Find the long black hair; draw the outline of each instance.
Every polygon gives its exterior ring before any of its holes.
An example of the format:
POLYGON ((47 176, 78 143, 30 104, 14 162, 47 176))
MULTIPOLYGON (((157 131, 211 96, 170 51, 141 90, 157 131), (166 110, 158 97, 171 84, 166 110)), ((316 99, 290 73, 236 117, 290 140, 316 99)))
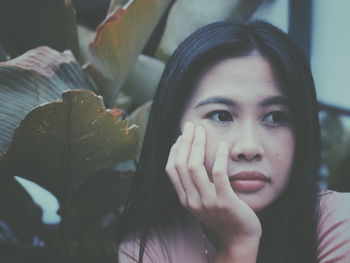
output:
POLYGON ((182 42, 168 61, 155 95, 135 179, 125 211, 119 226, 117 237, 119 242, 132 232, 142 233, 140 256, 141 263, 148 231, 152 227, 170 223, 174 219, 186 215, 186 211, 182 208, 175 191, 165 172, 165 168, 169 152, 178 135, 179 125, 184 107, 192 92, 198 78, 209 67, 224 58, 248 56, 254 54, 262 56, 269 61, 281 89, 289 99, 296 143, 294 162, 288 186, 278 199, 258 214, 262 225, 262 235, 258 255, 258 262, 280 263, 291 262, 305 263, 316 262, 316 229, 318 217, 317 186, 317 176, 320 159, 320 132, 314 84, 308 64, 298 48, 285 33, 268 23, 261 21, 255 21, 242 24, 231 21, 223 21, 210 24, 198 30, 182 42))

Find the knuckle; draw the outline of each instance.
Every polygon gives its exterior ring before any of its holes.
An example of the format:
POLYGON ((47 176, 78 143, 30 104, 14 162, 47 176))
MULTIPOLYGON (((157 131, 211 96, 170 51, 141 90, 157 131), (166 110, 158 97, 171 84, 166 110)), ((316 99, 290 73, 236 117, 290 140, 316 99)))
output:
POLYGON ((166 173, 169 175, 173 174, 174 172, 174 167, 169 165, 168 164, 165 168, 166 173))
POLYGON ((165 168, 165 170, 169 175, 169 173, 173 173, 174 171, 174 166, 169 164, 167 164, 165 168))
POLYGON ((193 142, 193 146, 195 147, 199 146, 197 147, 201 147, 205 144, 203 142, 198 140, 194 140, 193 142))
POLYGON ((197 170, 198 172, 199 166, 197 163, 191 162, 188 164, 188 169, 191 174, 197 173, 196 172, 197 170))
POLYGON ((179 170, 181 168, 181 164, 180 161, 177 160, 177 162, 176 160, 174 165, 176 170, 179 170))
POLYGON ((187 201, 187 207, 192 210, 194 211, 198 211, 201 207, 199 202, 193 198, 188 198, 187 201))
POLYGON ((182 137, 180 141, 181 144, 189 144, 191 142, 191 138, 190 137, 185 135, 185 136, 182 137))
POLYGON ((208 199, 204 199, 202 202, 203 208, 206 210, 213 210, 215 207, 215 202, 214 204, 213 200, 206 198, 208 199))
POLYGON ((187 206, 187 200, 185 195, 184 194, 180 194, 178 195, 179 199, 179 200, 182 206, 186 208, 187 206))
POLYGON ((181 160, 176 160, 175 163, 175 169, 178 171, 182 171, 184 168, 185 164, 184 160, 180 159, 181 160))
POLYGON ((223 210, 227 210, 228 208, 227 202, 223 201, 224 200, 219 200, 217 203, 217 205, 218 209, 223 210))

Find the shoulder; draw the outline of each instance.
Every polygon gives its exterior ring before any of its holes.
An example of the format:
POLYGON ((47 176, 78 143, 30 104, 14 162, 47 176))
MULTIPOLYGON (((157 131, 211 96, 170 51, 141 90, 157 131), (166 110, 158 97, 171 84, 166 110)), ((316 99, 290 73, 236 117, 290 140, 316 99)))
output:
POLYGON ((350 192, 339 192, 326 189, 328 190, 323 190, 318 193, 318 196, 321 202, 332 200, 350 200, 350 192))
POLYGON ((340 262, 350 262, 350 193, 342 193, 329 190, 319 192, 319 220, 317 228, 317 240, 318 262, 327 262, 331 263, 340 262))
MULTIPOLYGON (((166 232, 160 232, 158 229, 157 231, 153 229, 149 232, 145 247, 143 257, 143 262, 147 263, 150 262, 170 262, 168 259, 168 255, 167 251, 164 247, 164 244, 167 243, 168 235, 166 232)), ((139 258, 139 254, 141 245, 141 234, 137 232, 131 234, 119 244, 118 249, 118 258, 120 263, 133 262, 138 262, 139 258)))
POLYGON ((139 235, 135 233, 136 234, 131 234, 118 245, 118 252, 117 250, 118 256, 118 262, 138 262, 138 258, 140 245, 140 239, 139 235))
MULTIPOLYGON (((202 237, 199 233, 198 225, 197 225, 190 221, 185 221, 160 227, 152 228, 148 234, 144 252, 143 261, 144 263, 153 262, 192 262, 203 262, 202 258, 204 250, 201 246, 202 244, 202 237)), ((119 262, 123 263, 128 262, 138 262, 140 247, 140 234, 136 233, 132 234, 119 245, 118 250, 118 254, 119 262)))
POLYGON ((328 224, 337 221, 337 222, 341 221, 345 223, 350 220, 350 193, 343 193, 330 190, 325 190, 320 192, 318 196, 319 198, 319 218, 320 216, 319 227, 322 228, 326 223, 328 224))

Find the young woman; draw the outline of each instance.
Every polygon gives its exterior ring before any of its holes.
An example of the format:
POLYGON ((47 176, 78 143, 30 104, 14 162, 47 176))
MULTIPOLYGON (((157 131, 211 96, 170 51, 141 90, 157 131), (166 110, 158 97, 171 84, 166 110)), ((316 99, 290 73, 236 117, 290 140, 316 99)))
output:
POLYGON ((118 234, 119 244, 119 262, 265 262, 271 263, 350 262, 350 194, 327 191, 319 193, 317 189, 317 176, 320 160, 320 133, 314 84, 308 65, 298 49, 285 34, 270 24, 261 21, 241 24, 230 21, 224 21, 211 24, 198 30, 181 44, 170 59, 161 79, 153 104, 136 177, 118 234))

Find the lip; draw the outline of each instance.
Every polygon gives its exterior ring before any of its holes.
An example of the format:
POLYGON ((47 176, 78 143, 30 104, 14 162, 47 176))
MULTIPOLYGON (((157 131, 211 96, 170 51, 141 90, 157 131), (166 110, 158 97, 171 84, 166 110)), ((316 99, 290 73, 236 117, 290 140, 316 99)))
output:
POLYGON ((266 181, 266 182, 270 180, 269 178, 262 173, 261 172, 253 171, 242 171, 244 172, 240 172, 229 177, 230 182, 231 181, 240 180, 255 180, 266 181))
POLYGON ((254 192, 258 191, 264 187, 266 183, 270 181, 270 178, 269 178, 262 173, 255 171, 243 171, 245 172, 240 172, 229 177, 230 182, 231 186, 235 191, 244 192, 254 192))

